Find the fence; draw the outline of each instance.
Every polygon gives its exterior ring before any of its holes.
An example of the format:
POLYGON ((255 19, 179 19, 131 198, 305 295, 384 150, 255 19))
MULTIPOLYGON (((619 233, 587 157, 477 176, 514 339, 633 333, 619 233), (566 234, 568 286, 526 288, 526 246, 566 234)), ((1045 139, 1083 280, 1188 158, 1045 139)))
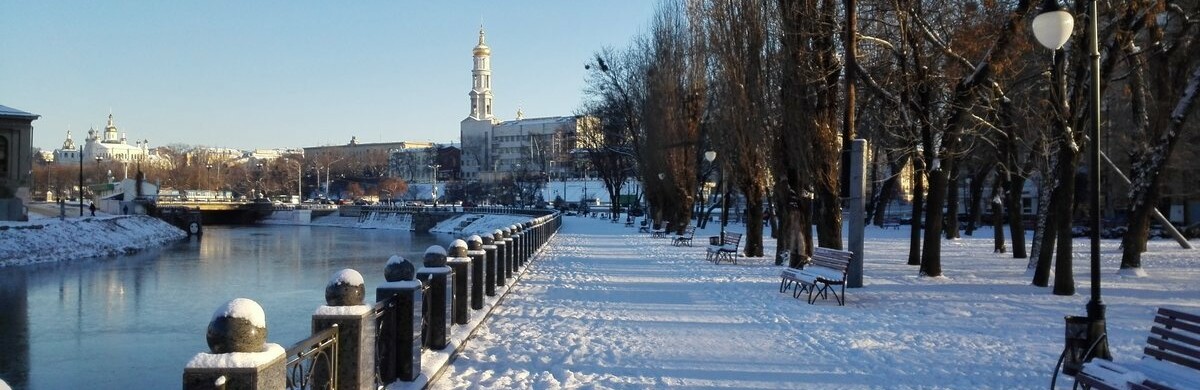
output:
POLYGON ((312 317, 314 334, 286 349, 265 342, 265 318, 255 302, 238 298, 228 303, 229 307, 235 307, 234 301, 248 301, 256 309, 230 314, 233 318, 214 318, 209 329, 211 353, 200 353, 186 366, 183 376, 183 389, 241 388, 338 389, 374 389, 390 383, 435 380, 442 367, 421 367, 423 351, 447 349, 450 332, 473 321, 478 326, 490 309, 483 301, 495 296, 499 287, 511 285, 532 258, 558 230, 562 222, 558 213, 538 215, 523 223, 496 230, 489 236, 473 236, 451 243, 449 252, 437 245, 426 251, 420 270, 406 259, 394 255, 383 268, 386 281, 376 288, 377 302, 370 306, 362 303, 365 287, 362 276, 355 270, 340 270, 326 287, 326 305, 320 307, 312 317), (253 336, 237 335, 237 328, 249 334, 260 332, 264 340, 248 343, 254 347, 241 351, 232 351, 212 344, 213 328, 234 329, 231 341, 253 336), (257 317, 261 319, 262 329, 253 327, 257 317))

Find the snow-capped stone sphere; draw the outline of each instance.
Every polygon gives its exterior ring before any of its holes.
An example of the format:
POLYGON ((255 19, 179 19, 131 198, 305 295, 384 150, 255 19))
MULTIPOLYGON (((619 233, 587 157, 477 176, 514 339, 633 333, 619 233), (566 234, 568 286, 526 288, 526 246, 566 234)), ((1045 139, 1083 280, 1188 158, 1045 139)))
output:
POLYGON ((329 281, 325 290, 325 298, 327 306, 353 306, 363 304, 365 293, 364 281, 360 273, 352 269, 344 269, 335 272, 329 281))
POLYGON ((394 255, 389 258, 384 271, 385 280, 389 282, 410 281, 415 280, 415 265, 411 262, 403 257, 398 255, 394 255))
POLYGON ((472 235, 467 238, 467 242, 469 250, 482 250, 483 240, 479 235, 472 235))
POLYGON ((503 232, 501 230, 497 229, 493 231, 493 240, 496 241, 502 240, 505 237, 503 232))
POLYGON ((423 261, 425 267, 442 267, 446 265, 447 252, 444 248, 438 245, 433 245, 428 247, 424 254, 423 261))
POLYGON ((451 243, 449 253, 448 255, 454 257, 466 257, 467 255, 468 245, 465 241, 460 239, 456 239, 451 243))
POLYGON ((267 333, 265 314, 261 306, 253 300, 242 298, 235 298, 220 306, 215 311, 208 327, 206 337, 208 346, 213 354, 220 354, 236 352, 260 352, 264 351, 267 333))

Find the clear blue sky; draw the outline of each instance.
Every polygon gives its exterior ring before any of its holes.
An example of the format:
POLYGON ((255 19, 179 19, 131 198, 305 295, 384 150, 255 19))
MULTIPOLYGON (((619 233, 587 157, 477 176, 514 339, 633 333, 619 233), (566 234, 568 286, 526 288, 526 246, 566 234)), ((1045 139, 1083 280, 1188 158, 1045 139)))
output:
POLYGON ((42 115, 35 123, 34 146, 48 150, 60 147, 69 125, 78 141, 90 126, 102 128, 111 108, 119 128, 133 140, 148 139, 152 146, 180 143, 245 149, 344 144, 354 135, 362 142, 401 141, 457 142, 459 121, 468 115, 472 48, 482 21, 492 50, 495 111, 501 119, 512 119, 520 106, 527 117, 572 115, 580 105, 585 64, 594 52, 606 46, 622 48, 645 29, 657 3, 649 0, 569 1, 50 1, 0 0, 4 22, 0 24, 0 104, 42 115))

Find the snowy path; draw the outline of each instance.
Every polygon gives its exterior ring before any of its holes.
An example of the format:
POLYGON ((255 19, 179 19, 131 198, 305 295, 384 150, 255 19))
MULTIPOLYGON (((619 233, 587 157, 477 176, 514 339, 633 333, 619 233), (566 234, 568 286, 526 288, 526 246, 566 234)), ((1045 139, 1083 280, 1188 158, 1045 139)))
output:
MULTIPOLYGON (((657 239, 596 219, 567 217, 563 229, 435 386, 439 388, 818 388, 1046 388, 1062 344, 1062 315, 1081 314, 1086 297, 1086 265, 1077 268, 1080 296, 1060 297, 1030 285, 1023 272, 1025 261, 991 253, 987 234, 944 243, 946 278, 917 278, 915 267, 903 265, 904 234, 869 230, 866 288, 848 290, 848 306, 839 307, 831 301, 810 305, 777 292, 779 268, 762 259, 745 259, 737 265, 704 262, 703 247, 672 247, 669 239, 657 239)), ((1136 356, 1153 308, 1166 304, 1200 307, 1200 296, 1193 282, 1200 274, 1190 269, 1157 277, 1161 287, 1148 278, 1115 281, 1109 294, 1131 296, 1110 298, 1110 327, 1117 356, 1136 356)), ((1162 261, 1184 268, 1188 260, 1167 258, 1162 261)), ((714 233, 712 226, 696 238, 714 233)), ((773 253, 773 241, 767 242, 768 253, 773 253)))

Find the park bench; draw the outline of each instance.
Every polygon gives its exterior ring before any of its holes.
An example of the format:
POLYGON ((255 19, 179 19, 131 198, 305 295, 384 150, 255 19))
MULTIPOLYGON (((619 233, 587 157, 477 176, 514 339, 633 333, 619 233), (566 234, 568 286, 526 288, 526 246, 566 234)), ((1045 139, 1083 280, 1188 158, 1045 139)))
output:
POLYGON ((845 282, 848 265, 853 256, 853 252, 832 249, 820 247, 816 247, 808 264, 801 269, 791 268, 785 268, 781 273, 780 292, 785 292, 795 284, 793 296, 797 298, 805 292, 809 292, 808 303, 813 304, 818 296, 827 299, 829 293, 832 293, 840 306, 845 304, 845 282), (834 290, 833 286, 841 285, 841 291, 834 290))
POLYGON ((881 223, 880 227, 883 229, 896 229, 896 230, 900 229, 900 225, 899 221, 889 220, 890 221, 885 221, 881 223))
POLYGON ((729 261, 735 265, 739 256, 738 251, 742 234, 726 232, 723 236, 710 237, 710 243, 706 251, 707 259, 718 265, 723 259, 729 261))
POLYGON ((649 233, 651 232, 651 228, 649 223, 647 219, 643 219, 640 223, 639 232, 644 233, 649 233))
POLYGON ((1146 343, 1142 358, 1134 362, 1120 364, 1104 359, 1094 359, 1083 365, 1082 369, 1076 376, 1076 381, 1086 388, 1099 389, 1193 389, 1200 388, 1200 315, 1188 313, 1166 308, 1159 308, 1146 343))
POLYGON ((695 231, 695 227, 689 225, 682 234, 675 236, 672 241, 672 245, 676 246, 680 246, 684 245, 691 246, 695 231))

